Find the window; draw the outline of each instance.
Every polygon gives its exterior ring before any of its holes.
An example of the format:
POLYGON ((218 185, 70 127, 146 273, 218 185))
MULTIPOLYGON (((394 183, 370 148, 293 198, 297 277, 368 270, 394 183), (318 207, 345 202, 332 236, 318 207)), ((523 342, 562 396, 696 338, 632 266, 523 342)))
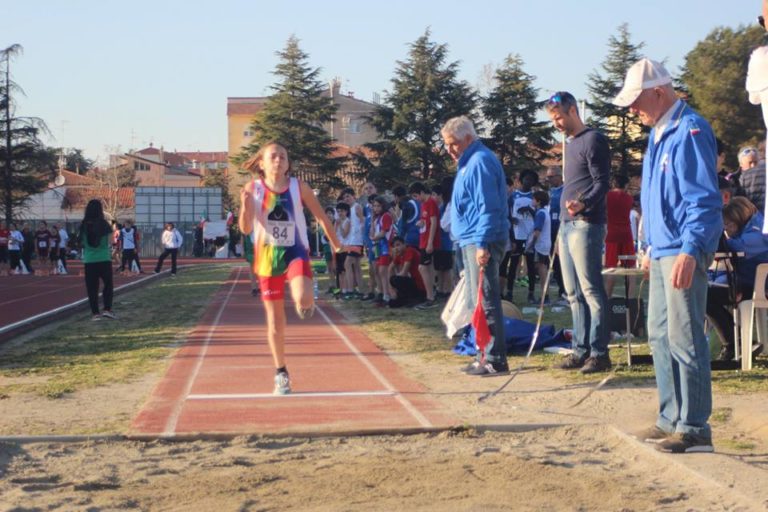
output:
POLYGON ((349 127, 349 132, 357 134, 361 132, 360 121, 358 120, 354 120, 350 122, 349 127))
POLYGON ((253 137, 255 133, 254 132, 254 131, 249 129, 243 131, 243 136, 246 137, 253 137))
POLYGON ((144 163, 136 161, 134 161, 134 166, 133 166, 135 171, 148 171, 151 169, 150 168, 149 164, 144 163))

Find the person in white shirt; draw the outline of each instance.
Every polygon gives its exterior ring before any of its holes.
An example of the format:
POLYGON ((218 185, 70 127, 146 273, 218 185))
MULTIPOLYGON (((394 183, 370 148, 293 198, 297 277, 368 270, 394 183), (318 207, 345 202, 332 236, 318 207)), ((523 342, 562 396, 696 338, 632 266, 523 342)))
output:
POLYGON ((126 271, 131 272, 135 258, 137 237, 135 228, 130 220, 126 220, 124 223, 124 227, 120 230, 120 238, 122 245, 122 256, 121 265, 119 269, 120 272, 126 271))
POLYGON ((67 272, 67 256, 68 244, 69 236, 66 230, 66 226, 62 224, 61 228, 59 230, 59 258, 61 262, 61 266, 63 269, 63 273, 66 274, 67 272))
POLYGON ((162 234, 161 241, 164 250, 158 259, 154 272, 155 273, 160 273, 164 261, 170 254, 171 258, 171 276, 175 278, 177 271, 177 263, 178 249, 183 245, 183 237, 175 228, 174 224, 169 222, 165 224, 165 229, 162 234))
POLYGON ((10 270, 15 274, 28 273, 25 268, 22 267, 21 262, 21 249, 25 239, 15 223, 10 223, 10 234, 8 240, 8 247, 10 263, 10 270))

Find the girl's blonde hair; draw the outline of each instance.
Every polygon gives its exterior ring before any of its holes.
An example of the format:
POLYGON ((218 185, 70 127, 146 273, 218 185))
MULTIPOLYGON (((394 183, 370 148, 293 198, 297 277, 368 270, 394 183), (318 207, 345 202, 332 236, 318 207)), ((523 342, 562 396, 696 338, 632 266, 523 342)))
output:
POLYGON ((736 196, 723 208, 723 217, 737 225, 741 230, 758 210, 746 197, 736 196))
MULTIPOLYGON (((285 150, 287 156, 287 150, 285 146, 278 141, 272 140, 262 145, 256 153, 243 163, 242 168, 248 171, 253 175, 257 174, 262 177, 264 176, 264 171, 260 166, 267 149, 272 146, 278 146, 285 150)), ((288 161, 289 163, 288 171, 290 174, 291 168, 291 161, 289 157, 288 161)))

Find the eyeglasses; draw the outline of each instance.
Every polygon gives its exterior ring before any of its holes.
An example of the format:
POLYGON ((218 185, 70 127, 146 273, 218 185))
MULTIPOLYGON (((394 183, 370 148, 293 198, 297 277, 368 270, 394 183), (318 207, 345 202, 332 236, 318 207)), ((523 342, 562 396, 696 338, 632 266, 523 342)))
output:
POLYGON ((551 96, 547 102, 548 105, 557 105, 562 104, 563 100, 562 95, 560 92, 558 92, 551 96))
POLYGON ((751 148, 745 148, 739 153, 739 157, 748 156, 755 156, 757 155, 757 151, 755 149, 751 148))

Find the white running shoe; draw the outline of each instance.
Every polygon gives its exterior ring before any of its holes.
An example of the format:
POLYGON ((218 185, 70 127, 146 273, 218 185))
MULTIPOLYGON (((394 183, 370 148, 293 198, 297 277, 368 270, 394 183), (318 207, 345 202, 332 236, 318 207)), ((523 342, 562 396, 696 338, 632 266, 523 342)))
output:
POLYGON ((274 379, 275 383, 275 386, 273 394, 278 395, 286 395, 291 393, 290 379, 287 372, 281 372, 276 374, 274 379))
POLYGON ((315 305, 313 302, 309 309, 303 309, 297 302, 296 307, 296 311, 299 318, 303 320, 311 318, 314 314, 315 310, 315 305))
POLYGON ((112 311, 108 310, 104 310, 101 314, 101 316, 110 319, 115 320, 118 318, 117 317, 112 311))

